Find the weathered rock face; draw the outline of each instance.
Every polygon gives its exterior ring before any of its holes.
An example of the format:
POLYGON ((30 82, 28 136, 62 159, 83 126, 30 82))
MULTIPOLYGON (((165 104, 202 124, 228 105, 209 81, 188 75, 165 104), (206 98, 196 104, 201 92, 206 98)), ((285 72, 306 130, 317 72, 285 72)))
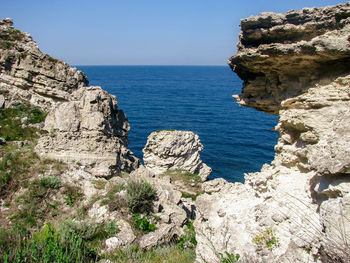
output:
POLYGON ((129 126, 125 115, 122 111, 117 109, 118 104, 116 98, 99 87, 84 87, 72 93, 69 102, 60 103, 50 111, 46 119, 44 128, 49 134, 40 138, 37 148, 41 154, 54 159, 61 159, 67 161, 78 161, 84 165, 89 165, 90 172, 97 176, 110 176, 116 168, 117 172, 133 170, 138 162, 136 158, 131 154, 127 147, 128 142, 127 137, 129 126))
POLYGON ((233 96, 239 104, 270 113, 279 114, 279 122, 276 129, 280 134, 275 150, 276 154, 271 166, 265 165, 261 172, 245 175, 245 184, 232 184, 216 180, 204 184, 205 194, 197 198, 197 212, 199 216, 195 223, 198 243, 197 252, 199 261, 208 262, 219 262, 219 254, 225 251, 239 253, 248 262, 316 262, 339 259, 345 262, 349 261, 350 255, 348 246, 350 226, 348 215, 350 211, 348 204, 350 190, 349 167, 350 132, 348 123, 350 119, 350 69, 349 65, 350 51, 350 3, 337 6, 322 8, 307 8, 300 11, 291 11, 285 14, 264 13, 259 16, 242 20, 241 25, 242 30, 237 54, 229 59, 229 65, 244 81, 242 94, 233 96))
POLYGON ((203 181, 207 180, 211 172, 211 168, 204 164, 200 158, 200 153, 203 149, 203 145, 200 143, 198 135, 188 131, 175 131, 164 130, 151 133, 148 138, 145 148, 143 150, 143 158, 145 167, 155 174, 160 175, 170 169, 181 169, 186 170, 192 173, 197 173, 203 181))
POLYGON ((32 104, 39 106, 46 109, 50 109, 53 104, 63 101, 68 101, 71 93, 81 87, 87 86, 88 82, 87 78, 83 72, 71 67, 66 63, 42 53, 35 42, 28 33, 24 33, 14 28, 12 20, 7 18, 0 21, 0 88, 9 90, 13 98, 17 97, 24 98, 32 104))
POLYGON ((0 107, 6 107, 21 101, 26 101, 41 108, 48 113, 44 128, 48 133, 40 138, 36 150, 38 154, 42 156, 66 161, 79 162, 84 165, 89 172, 97 176, 109 176, 122 171, 130 172, 139 166, 139 161, 128 149, 128 138, 129 124, 123 111, 119 110, 116 97, 107 93, 99 87, 88 87, 88 81, 83 72, 69 66, 68 64, 42 53, 35 42, 28 33, 24 33, 13 28, 13 23, 11 19, 0 20, 0 90, 6 91, 6 97, 0 94, 0 107))

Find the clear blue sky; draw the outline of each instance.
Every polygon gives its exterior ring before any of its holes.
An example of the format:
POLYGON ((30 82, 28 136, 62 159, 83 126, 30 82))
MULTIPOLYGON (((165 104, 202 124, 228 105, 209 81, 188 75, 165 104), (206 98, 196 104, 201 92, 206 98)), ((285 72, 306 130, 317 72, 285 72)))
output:
POLYGON ((238 36, 240 19, 265 11, 280 12, 306 7, 333 5, 346 2, 331 0, 254 0, 157 0, 28 0, 1 0, 0 18, 10 17, 14 19, 15 26, 21 30, 30 33, 37 42, 42 51, 67 62, 73 65, 225 65, 228 58, 235 53, 238 36))

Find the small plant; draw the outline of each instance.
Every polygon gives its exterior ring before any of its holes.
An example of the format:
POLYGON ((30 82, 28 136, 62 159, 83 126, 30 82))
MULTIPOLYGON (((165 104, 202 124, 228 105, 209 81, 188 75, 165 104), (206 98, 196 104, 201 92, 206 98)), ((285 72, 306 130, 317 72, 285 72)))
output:
POLYGON ((134 223, 138 230, 142 231, 144 233, 148 233, 152 231, 156 230, 155 224, 149 222, 147 218, 142 216, 138 214, 135 214, 134 217, 134 223))
POLYGON ((59 61, 61 60, 52 57, 48 55, 47 54, 47 58, 50 62, 55 63, 61 62, 59 61))
POLYGON ((9 92, 9 90, 5 89, 4 90, 0 90, 0 94, 8 94, 9 92))
POLYGON ((128 206, 131 212, 136 213, 141 213, 145 212, 147 213, 151 212, 153 204, 153 203, 157 198, 156 190, 148 183, 142 180, 138 181, 136 181, 130 180, 128 183, 126 188, 127 192, 127 198, 126 198, 128 206))
POLYGON ((188 221, 186 225, 186 228, 184 228, 185 234, 181 235, 178 240, 177 245, 180 249, 193 248, 195 248, 197 244, 197 241, 195 235, 196 235, 194 227, 192 221, 188 221))
POLYGON ((61 179, 60 177, 56 176, 48 176, 40 179, 40 184, 45 187, 54 189, 58 189, 62 186, 61 179))
POLYGON ((257 245, 259 250, 261 250, 265 247, 266 247, 270 250, 279 246, 279 240, 275 235, 274 231, 270 228, 260 232, 257 236, 253 238, 253 242, 257 245))
POLYGON ((105 227, 105 231, 107 232, 109 236, 115 236, 117 232, 118 234, 119 230, 117 226, 114 221, 110 221, 112 222, 108 222, 105 227))
MULTIPOLYGON (((104 189, 107 182, 105 181, 99 180, 95 180, 91 182, 94 184, 94 185, 96 189, 100 189, 100 190, 104 189)), ((77 164, 78 166, 78 163, 77 164)))
POLYGON ((66 195, 67 193, 66 200, 66 204, 70 206, 71 207, 73 207, 77 201, 81 201, 83 196, 83 194, 79 188, 74 186, 68 185, 66 185, 66 195))
POLYGON ((3 49, 9 49, 13 47, 14 45, 14 43, 7 41, 1 41, 0 44, 0 48, 3 49))
POLYGON ((224 256, 222 253, 219 253, 220 261, 220 263, 235 263, 239 261, 240 257, 240 255, 238 254, 229 253, 226 251, 224 256))
POLYGON ((123 184, 118 183, 118 184, 115 185, 109 190, 107 195, 110 196, 116 195, 115 194, 120 192, 126 189, 125 185, 123 184))
POLYGON ((190 198, 194 201, 195 201, 199 194, 190 194, 183 192, 180 193, 182 194, 181 197, 184 198, 190 198))

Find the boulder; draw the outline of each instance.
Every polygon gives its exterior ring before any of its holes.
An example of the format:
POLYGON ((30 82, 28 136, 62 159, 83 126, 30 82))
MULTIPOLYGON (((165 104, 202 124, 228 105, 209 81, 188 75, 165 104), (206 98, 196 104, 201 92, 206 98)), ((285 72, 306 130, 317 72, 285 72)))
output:
POLYGON ((158 175, 162 174, 171 169, 179 169, 188 171, 192 173, 197 173, 203 181, 207 180, 211 172, 211 168, 206 165, 200 158, 200 153, 203 149, 203 145, 201 144, 198 136, 192 132, 188 131, 177 131, 164 130, 151 133, 148 137, 147 143, 143 150, 143 158, 145 167, 155 174, 158 175))
POLYGON ((180 235, 180 231, 179 230, 175 225, 171 224, 164 224, 154 231, 142 236, 140 240, 139 244, 142 249, 150 249, 158 246, 165 243, 169 243, 173 238, 178 236, 180 235))

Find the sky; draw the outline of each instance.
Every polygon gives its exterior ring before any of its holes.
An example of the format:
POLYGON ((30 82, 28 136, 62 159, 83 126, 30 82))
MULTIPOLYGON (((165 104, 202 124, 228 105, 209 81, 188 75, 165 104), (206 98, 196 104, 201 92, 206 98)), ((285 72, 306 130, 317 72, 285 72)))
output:
POLYGON ((105 0, 1 0, 0 19, 10 16, 14 21, 15 27, 25 32, 29 32, 37 42, 41 51, 59 59, 63 60, 72 65, 226 65, 227 59, 235 53, 238 39, 240 19, 263 12, 286 12, 292 9, 300 9, 304 7, 318 7, 343 3, 348 1, 324 0, 242 0, 238 1, 230 0, 105 0))

